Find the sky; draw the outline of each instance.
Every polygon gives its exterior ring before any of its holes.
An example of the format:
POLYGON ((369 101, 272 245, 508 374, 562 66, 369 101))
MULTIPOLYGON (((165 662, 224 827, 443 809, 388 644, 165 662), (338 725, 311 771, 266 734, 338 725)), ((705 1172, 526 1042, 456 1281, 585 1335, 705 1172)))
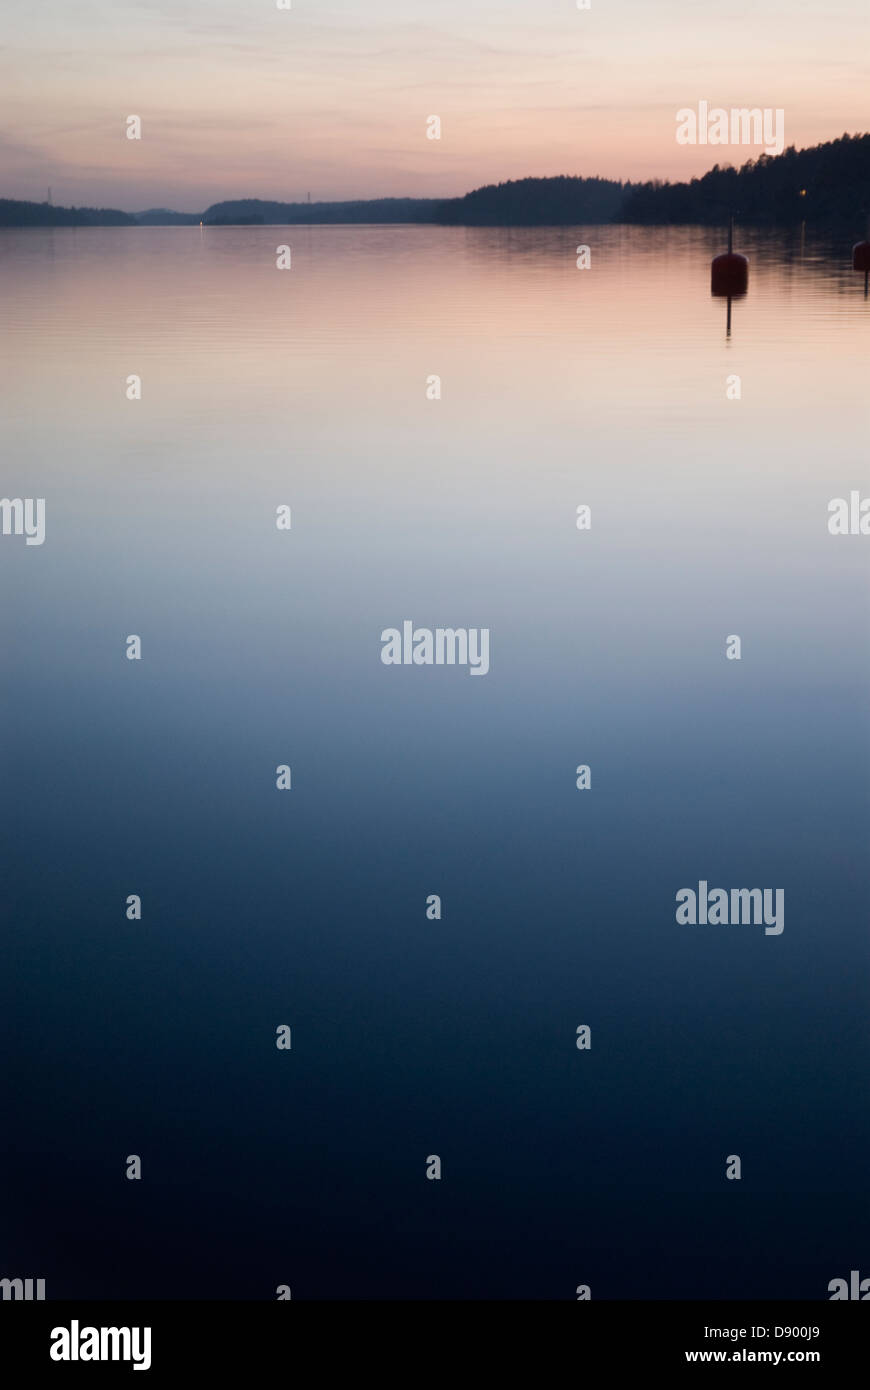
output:
POLYGON ((510 178, 568 173, 625 179, 690 178, 719 163, 743 163, 761 148, 677 144, 677 110, 709 106, 783 109, 786 145, 804 146, 870 129, 870 0, 657 0, 591 0, 591 9, 578 9, 577 0, 291 0, 292 9, 278 9, 279 0, 0 0, 0 196, 44 201, 50 186, 55 204, 198 211, 224 198, 255 197, 292 201, 392 196, 444 197, 510 178), (141 117, 142 139, 126 139, 128 115, 141 117), (427 139, 427 120, 440 117, 441 139, 427 139))

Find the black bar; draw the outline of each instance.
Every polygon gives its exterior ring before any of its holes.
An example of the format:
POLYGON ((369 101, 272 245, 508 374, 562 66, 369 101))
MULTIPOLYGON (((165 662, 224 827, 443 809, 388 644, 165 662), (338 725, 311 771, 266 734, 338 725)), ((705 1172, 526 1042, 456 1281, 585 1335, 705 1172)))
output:
MULTIPOLYGON (((535 1385, 559 1384, 558 1364, 570 1366, 572 1381, 581 1372, 642 1372, 651 1377, 718 1364, 733 1374, 742 1367, 809 1368, 825 1378, 864 1364, 870 1324, 867 1311, 855 1302, 576 1302, 304 1302, 81 1302, 7 1303, 0 1305, 0 1372, 7 1384, 27 1384, 47 1372, 56 1383, 69 1376, 132 1375, 146 1385, 156 1380, 263 1371, 264 1379, 250 1379, 251 1386, 268 1383, 264 1374, 270 1366, 285 1369, 288 1379, 307 1386, 340 1369, 375 1380, 393 1374, 410 1387, 443 1369, 449 1384, 463 1367, 474 1374, 485 1369, 487 1382, 501 1365, 514 1383, 531 1376, 535 1385), (98 1347, 87 1328, 141 1329, 135 1339, 118 1339, 119 1354, 128 1351, 130 1360, 53 1360, 50 1350, 71 1351, 98 1347), (133 1356, 143 1363, 148 1350, 147 1380, 134 1372, 133 1356)), ((112 1339, 105 1339, 106 1355, 111 1355, 112 1339)))

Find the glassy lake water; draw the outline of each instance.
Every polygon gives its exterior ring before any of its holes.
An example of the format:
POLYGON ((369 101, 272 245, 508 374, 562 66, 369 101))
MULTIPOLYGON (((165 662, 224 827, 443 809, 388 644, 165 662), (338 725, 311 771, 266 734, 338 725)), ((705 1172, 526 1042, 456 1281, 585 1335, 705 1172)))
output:
POLYGON ((741 233, 751 284, 731 316, 709 293, 709 264, 723 237, 706 229, 478 229, 295 227, 0 232, 3 495, 46 498, 45 545, 1 538, 6 914, 0 996, 7 1057, 2 1274, 45 1277, 50 1297, 272 1298, 281 1283, 297 1298, 572 1298, 581 1283, 597 1298, 826 1298, 830 1279, 870 1273, 868 1062, 870 759, 870 538, 828 535, 829 499, 869 493, 867 371, 870 311, 844 241, 741 233), (380 631, 408 619, 421 627, 489 627, 491 671, 382 665, 380 631), (785 929, 677 925, 675 893, 698 884, 785 889, 785 929), (142 895, 142 922, 125 919, 127 895, 142 895), (142 1156, 143 1181, 125 1181, 129 1154, 142 1156), (276 791, 277 765, 292 766, 292 792, 276 791), (141 636, 142 661, 124 659, 127 635, 141 636), (275 269, 277 245, 292 246, 292 270, 275 269), (442 920, 426 920, 427 895, 442 896, 442 920), (592 246, 592 270, 576 270, 578 244, 592 246), (278 505, 292 506, 292 531, 276 530, 278 505), (742 637, 742 660, 725 660, 728 635, 742 637), (592 790, 575 789, 577 765, 591 766, 592 790), (742 377, 742 401, 726 400, 728 375, 742 377), (444 1177, 426 1181, 426 1156, 438 1154, 444 1177), (741 1156, 742 1180, 725 1180, 728 1155, 741 1156), (131 373, 142 376, 142 401, 125 399, 131 373), (292 1051, 274 1046, 280 1024, 292 1026, 292 1051), (592 530, 575 528, 578 505, 592 507, 592 530), (592 1028, 591 1051, 574 1046, 581 1024, 592 1028))

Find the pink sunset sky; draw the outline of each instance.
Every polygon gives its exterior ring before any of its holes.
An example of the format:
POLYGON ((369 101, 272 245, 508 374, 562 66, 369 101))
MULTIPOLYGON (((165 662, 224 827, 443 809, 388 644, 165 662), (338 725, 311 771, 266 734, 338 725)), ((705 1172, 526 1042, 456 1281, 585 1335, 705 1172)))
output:
POLYGON ((447 197, 503 179, 568 173, 632 179, 693 177, 717 163, 743 163, 761 148, 681 146, 675 140, 676 112, 705 100, 712 106, 783 108, 786 145, 805 146, 870 128, 870 3, 866 0, 759 0, 731 5, 705 0, 593 0, 586 11, 570 0, 298 0, 280 11, 275 0, 78 0, 73 4, 4 0, 0 41, 0 196, 43 200, 50 185, 55 203, 110 206, 134 211, 158 205, 196 212, 223 198, 336 199, 387 196, 447 197), (126 117, 141 117, 142 140, 126 140, 126 117), (426 139, 428 116, 441 117, 442 139, 426 139))

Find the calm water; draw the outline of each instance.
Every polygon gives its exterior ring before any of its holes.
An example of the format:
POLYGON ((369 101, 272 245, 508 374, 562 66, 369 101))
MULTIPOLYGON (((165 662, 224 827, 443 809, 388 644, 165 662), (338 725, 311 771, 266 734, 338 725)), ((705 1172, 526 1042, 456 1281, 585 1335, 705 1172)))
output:
POLYGON ((870 309, 843 242, 744 234, 751 290, 732 312, 709 295, 709 261, 722 239, 708 230, 311 227, 0 232, 3 495, 46 498, 46 544, 1 539, 6 908, 0 998, 7 1068, 2 1275, 45 1276, 48 1296, 273 1298, 279 1283, 299 1297, 567 1298, 584 1282, 596 1297, 826 1297, 831 1278, 870 1272, 867 861, 870 826, 870 539, 827 534, 828 500, 869 489, 866 371, 870 309), (408 619, 420 626, 489 627, 491 672, 382 666, 380 631, 408 619), (675 893, 699 882, 785 888, 785 930, 676 925, 675 893), (143 1181, 125 1181, 126 1155, 142 1155, 143 1181), (142 662, 125 660, 126 635, 142 636, 142 662), (275 768, 292 766, 293 791, 277 793, 275 768), (443 920, 426 921, 426 897, 441 894, 443 920), (425 1180, 427 1155, 442 1157, 442 1182, 425 1180), (592 766, 592 791, 575 790, 578 764, 592 766), (727 635, 741 635, 742 661, 725 660, 727 635), (592 1026, 592 1051, 575 1049, 577 1025, 592 1026), (292 506, 292 532, 275 529, 278 505, 292 506), (292 271, 274 268, 280 243, 292 245, 292 271), (744 399, 726 401, 725 377, 737 373, 744 399), (742 1156, 742 1181, 724 1179, 730 1154, 742 1156), (129 374, 142 376, 142 401, 124 397, 129 374), (140 924, 124 916, 131 893, 144 901, 140 924), (592 506, 592 531, 575 529, 580 503, 592 506), (592 245, 592 270, 574 266, 581 242, 592 245), (274 1047, 282 1023, 292 1026, 292 1052, 274 1047), (442 400, 425 399, 429 375, 441 376, 442 400))

